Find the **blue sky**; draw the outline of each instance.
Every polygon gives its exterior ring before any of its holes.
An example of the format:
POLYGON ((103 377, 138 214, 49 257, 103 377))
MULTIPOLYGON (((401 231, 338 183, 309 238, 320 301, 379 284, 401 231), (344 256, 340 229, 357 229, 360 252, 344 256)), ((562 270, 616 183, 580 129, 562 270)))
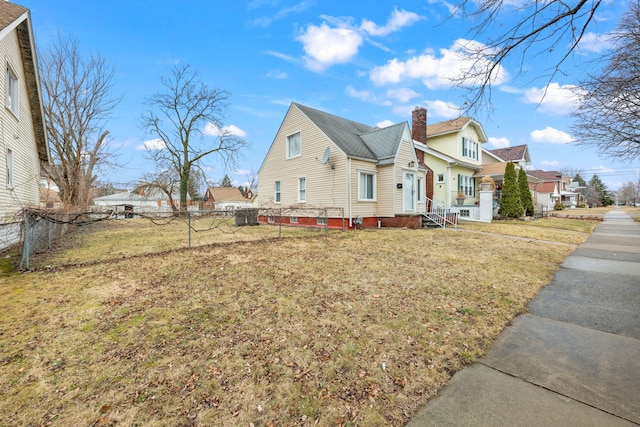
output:
MULTIPOLYGON (((256 0, 244 1, 198 0, 185 1, 161 0, 96 1, 76 0, 22 0, 17 3, 30 9, 38 48, 45 48, 58 31, 76 37, 84 53, 98 52, 115 65, 114 95, 123 97, 107 126, 111 134, 111 147, 117 150, 122 167, 103 171, 100 179, 122 187, 132 184, 155 167, 144 157, 143 144, 152 138, 140 126, 140 117, 145 108, 144 99, 162 90, 159 78, 170 75, 173 64, 193 66, 208 85, 229 91, 232 95, 224 122, 230 131, 242 136, 250 145, 234 170, 225 170, 221 163, 212 158, 205 164, 208 180, 219 181, 227 173, 237 185, 245 182, 251 171, 256 174, 290 104, 294 101, 372 126, 411 120, 411 111, 416 105, 427 107, 429 124, 456 117, 465 98, 449 81, 464 62, 460 47, 463 43, 475 43, 470 32, 473 23, 463 17, 450 17, 450 3, 432 0, 360 1, 308 0, 256 0)), ((572 144, 569 114, 573 105, 566 89, 575 83, 588 61, 608 47, 605 35, 613 29, 625 7, 625 2, 606 2, 596 18, 595 33, 588 33, 578 53, 567 62, 567 73, 556 75, 550 83, 544 77, 556 53, 549 52, 523 64, 511 60, 501 71, 501 83, 492 90, 493 110, 481 110, 476 114, 491 142, 484 146, 489 149, 528 144, 534 169, 554 170, 577 169, 587 181, 595 172, 612 191, 634 178, 640 170, 640 163, 618 163, 599 157, 594 149, 572 144)), ((505 13, 505 24, 512 18, 505 13)))

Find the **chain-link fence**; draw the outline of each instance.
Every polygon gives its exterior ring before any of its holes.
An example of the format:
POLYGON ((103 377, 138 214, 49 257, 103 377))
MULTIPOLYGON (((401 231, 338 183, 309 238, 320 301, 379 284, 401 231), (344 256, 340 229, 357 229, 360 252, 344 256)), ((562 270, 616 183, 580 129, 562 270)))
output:
POLYGON ((319 236, 346 230, 347 224, 343 209, 327 207, 317 208, 271 207, 228 210, 196 210, 185 212, 171 212, 163 211, 138 213, 131 210, 121 211, 112 209, 70 213, 41 210, 26 210, 24 214, 23 231, 23 248, 20 269, 24 270, 103 261, 200 246, 288 237, 304 237, 319 236))

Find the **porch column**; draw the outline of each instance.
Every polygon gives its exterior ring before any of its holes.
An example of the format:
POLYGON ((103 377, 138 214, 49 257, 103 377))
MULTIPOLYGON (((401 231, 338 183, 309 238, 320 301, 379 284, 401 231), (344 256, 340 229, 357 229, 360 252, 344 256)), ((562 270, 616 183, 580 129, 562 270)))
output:
POLYGON ((493 191, 483 191, 482 189, 479 193, 479 220, 485 222, 491 222, 493 217, 493 191))

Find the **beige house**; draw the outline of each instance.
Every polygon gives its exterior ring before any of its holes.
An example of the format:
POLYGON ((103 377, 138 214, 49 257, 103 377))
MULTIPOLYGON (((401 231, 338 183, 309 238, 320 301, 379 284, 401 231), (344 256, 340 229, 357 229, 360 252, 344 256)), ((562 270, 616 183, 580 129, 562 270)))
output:
POLYGON ((0 52, 3 63, 3 72, 0 79, 1 91, 4 95, 5 105, 0 112, 0 118, 2 125, 0 156, 0 165, 4 170, 0 177, 0 247, 5 247, 18 241, 20 237, 19 214, 24 207, 39 207, 39 179, 40 163, 50 163, 50 154, 47 142, 39 80, 35 46, 29 10, 8 2, 0 2, 0 52))
POLYGON ((425 210, 425 168, 418 163, 408 122, 404 122, 381 129, 362 124, 292 102, 258 173, 258 187, 257 196, 259 208, 272 208, 274 212, 286 212, 283 222, 292 224, 323 225, 327 223, 329 227, 380 226, 398 226, 421 227, 421 215, 425 210))
POLYGON ((430 125, 426 125, 421 122, 426 120, 426 110, 418 107, 413 113, 412 125, 413 131, 414 146, 421 163, 428 169, 431 176, 427 185, 427 197, 434 206, 440 206, 444 209, 449 209, 458 214, 461 218, 491 220, 491 213, 481 215, 479 185, 481 179, 476 179, 476 173, 482 169, 483 157, 482 144, 487 143, 487 137, 480 123, 468 117, 463 117, 430 125), (427 132, 423 135, 422 129, 427 132))

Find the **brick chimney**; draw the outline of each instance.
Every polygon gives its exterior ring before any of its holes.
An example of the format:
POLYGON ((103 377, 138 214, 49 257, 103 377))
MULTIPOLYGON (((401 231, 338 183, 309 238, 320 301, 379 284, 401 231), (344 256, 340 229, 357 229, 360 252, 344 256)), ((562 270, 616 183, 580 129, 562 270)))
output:
POLYGON ((426 144, 427 136, 426 130, 427 124, 427 110, 423 107, 416 107, 412 113, 412 138, 417 141, 426 144))

